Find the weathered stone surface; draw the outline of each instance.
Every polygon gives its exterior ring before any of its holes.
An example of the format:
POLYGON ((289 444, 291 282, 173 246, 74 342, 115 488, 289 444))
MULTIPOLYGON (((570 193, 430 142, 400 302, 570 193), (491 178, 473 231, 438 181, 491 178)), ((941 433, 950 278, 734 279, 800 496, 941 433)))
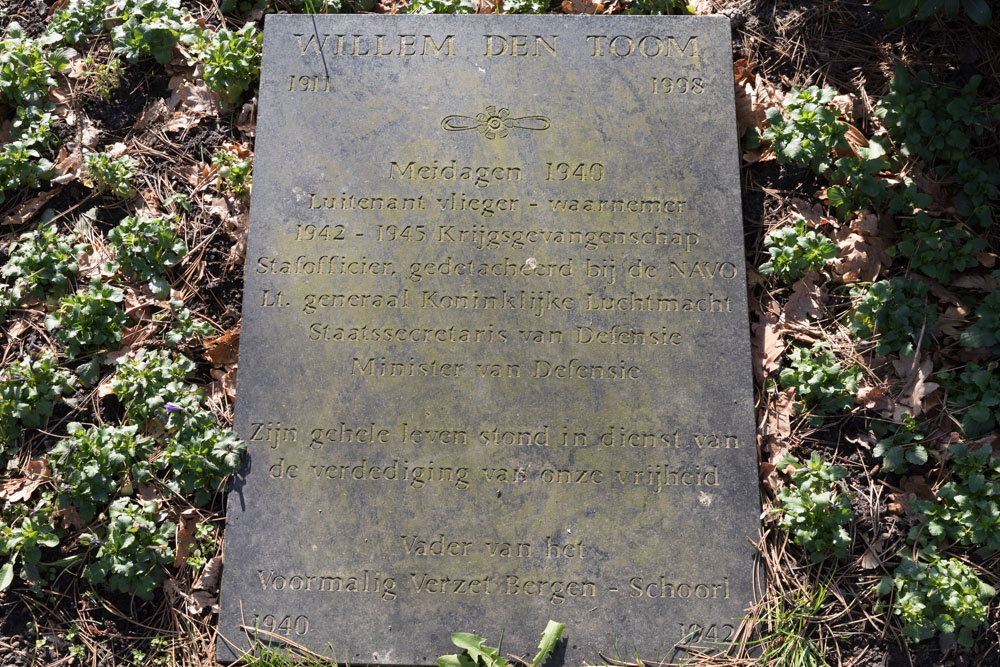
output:
MULTIPOLYGON (((240 650, 248 644, 240 622, 353 663, 426 664, 451 651, 449 632, 472 631, 504 639, 504 649, 529 653, 548 618, 566 622, 566 662, 609 656, 663 658, 698 625, 702 644, 729 639, 752 596, 752 549, 759 513, 729 28, 725 18, 270 16, 266 27, 237 402, 237 429, 249 443, 249 461, 230 494, 220 632, 240 650)), ((233 659, 233 649, 220 638, 219 658, 233 659)))

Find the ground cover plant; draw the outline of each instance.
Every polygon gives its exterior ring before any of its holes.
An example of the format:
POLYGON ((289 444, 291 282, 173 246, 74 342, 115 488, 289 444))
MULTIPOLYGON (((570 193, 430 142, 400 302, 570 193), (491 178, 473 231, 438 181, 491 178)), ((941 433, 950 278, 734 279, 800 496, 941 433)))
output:
MULTIPOLYGON (((150 0, 42 2, 11 0, 0 14, 0 469, 0 665, 210 665, 224 525, 222 490, 244 447, 231 431, 259 63, 260 33, 265 12, 723 14, 732 22, 747 261, 760 425, 763 597, 749 613, 732 653, 695 660, 704 665, 1000 665, 999 470, 1000 354, 1000 168, 994 152, 1000 143, 1000 38, 996 18, 986 0, 849 0, 822 2, 764 0, 497 2, 486 0, 150 0)), ((464 635, 450 664, 505 659, 474 635, 464 635)), ((291 665, 291 649, 264 653, 256 665, 291 665)), ((527 656, 534 647, 509 647, 527 656)))

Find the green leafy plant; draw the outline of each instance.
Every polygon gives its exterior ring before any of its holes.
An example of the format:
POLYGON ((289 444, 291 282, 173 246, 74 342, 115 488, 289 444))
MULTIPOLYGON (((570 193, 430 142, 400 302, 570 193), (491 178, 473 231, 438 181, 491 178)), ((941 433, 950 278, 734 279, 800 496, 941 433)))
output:
POLYGON ((129 498, 119 498, 110 504, 108 523, 102 535, 91 534, 81 539, 99 545, 95 561, 84 570, 90 580, 112 590, 148 599, 165 576, 163 567, 174 559, 174 551, 169 545, 176 529, 165 513, 159 510, 155 502, 140 503, 129 498))
POLYGON ((855 287, 851 293, 858 301, 850 316, 849 327, 855 335, 868 339, 877 336, 876 353, 881 354, 896 352, 904 356, 912 356, 918 344, 925 344, 937 320, 937 305, 929 301, 927 284, 901 277, 897 277, 871 284, 869 288, 855 287))
POLYGON ((66 6, 54 13, 46 29, 46 33, 73 45, 82 43, 88 35, 96 35, 103 31, 104 26, 105 12, 109 4, 109 0, 72 0, 66 6))
POLYGON ((196 34, 194 24, 186 21, 189 17, 186 11, 181 9, 179 0, 123 0, 119 16, 123 22, 112 30, 112 40, 114 52, 124 57, 128 62, 135 63, 141 56, 152 55, 161 65, 169 62, 173 46, 179 42, 187 43, 193 40, 196 34))
POLYGON ((1000 354, 1000 290, 993 290, 976 306, 976 322, 963 331, 960 337, 960 342, 963 346, 976 348, 981 347, 990 347, 995 354, 1000 354))
POLYGON ((815 623, 815 619, 822 617, 822 610, 827 604, 829 583, 820 581, 811 591, 808 587, 797 588, 788 592, 768 596, 765 602, 765 613, 763 618, 748 619, 759 623, 762 630, 760 639, 748 642, 756 651, 756 664, 777 667, 827 667, 829 663, 825 660, 823 648, 815 641, 811 628, 815 623))
POLYGON ((904 415, 902 424, 894 425, 895 429, 891 430, 888 426, 880 423, 875 424, 876 431, 883 437, 878 441, 873 451, 874 455, 883 458, 883 468, 891 472, 905 473, 909 464, 922 465, 928 461, 928 451, 922 443, 925 437, 925 433, 918 425, 915 419, 909 415, 904 415))
POLYGON ((659 15, 682 14, 692 14, 692 11, 686 0, 635 0, 628 11, 629 14, 638 15, 659 15))
POLYGON ((0 285, 0 325, 6 320, 6 318, 8 311, 14 308, 17 304, 11 292, 6 285, 0 285))
POLYGON ((6 37, 0 43, 0 102, 5 101, 14 106, 40 106, 47 96, 50 87, 57 84, 52 74, 67 67, 70 51, 48 48, 54 40, 49 37, 38 39, 28 39, 23 29, 18 22, 13 22, 8 26, 6 37))
MULTIPOLYGON (((509 663, 500 653, 500 647, 494 648, 485 645, 486 639, 470 633, 457 632, 451 634, 451 640, 458 648, 463 649, 463 653, 459 654, 444 655, 438 658, 437 663, 438 667, 476 667, 480 665, 484 667, 508 667, 509 663)), ((549 620, 542 634, 537 652, 529 667, 539 667, 546 661, 561 637, 565 629, 565 624, 549 620)))
POLYGON ((168 434, 166 446, 158 463, 170 472, 166 485, 178 493, 193 494, 195 505, 204 506, 209 502, 226 477, 238 470, 242 453, 246 446, 231 429, 219 428, 212 413, 198 407, 193 395, 169 405, 168 434))
POLYGON ((776 464, 780 470, 791 466, 790 485, 778 489, 777 496, 779 503, 775 510, 779 526, 789 532, 793 541, 805 550, 813 563, 821 561, 827 552, 832 550, 837 558, 844 558, 851 539, 843 526, 853 519, 850 502, 843 479, 848 475, 844 468, 827 463, 818 452, 814 451, 808 463, 804 465, 794 457, 785 454, 776 464))
POLYGON ((92 56, 88 56, 83 59, 80 77, 89 82, 95 95, 104 100, 108 99, 113 91, 121 85, 122 67, 120 57, 112 56, 102 63, 92 56))
POLYGON ((7 561, 0 569, 0 591, 7 589, 13 581, 15 564, 19 558, 21 562, 20 578, 30 584, 37 586, 40 581, 39 568, 41 561, 41 547, 57 547, 60 539, 53 530, 50 521, 50 512, 44 510, 31 516, 23 517, 9 525, 0 521, 0 554, 7 556, 7 561))
POLYGON ((928 71, 920 71, 912 76, 901 66, 896 68, 889 92, 876 106, 876 115, 882 120, 903 155, 919 157, 931 162, 938 160, 956 162, 966 157, 973 136, 982 135, 987 121, 987 115, 983 108, 975 103, 981 76, 972 76, 961 89, 936 82, 928 71))
POLYGON ((785 100, 784 114, 780 108, 773 107, 767 110, 767 119, 769 126, 762 135, 764 139, 771 141, 778 164, 793 162, 804 167, 811 167, 815 173, 822 174, 832 169, 833 151, 847 148, 845 134, 847 126, 837 120, 837 113, 828 106, 836 95, 836 90, 812 86, 805 89, 792 88, 785 100))
POLYGON ((195 371, 195 364, 182 355, 172 356, 168 351, 140 348, 133 357, 122 357, 118 362, 118 366, 112 382, 112 391, 124 408, 126 417, 135 423, 144 424, 153 417, 165 423, 167 415, 166 404, 180 404, 186 396, 197 395, 197 389, 186 381, 195 371))
POLYGON ((992 448, 987 445, 971 451, 965 444, 960 443, 950 446, 952 479, 941 486, 937 492, 941 504, 924 500, 913 501, 913 509, 924 516, 924 522, 913 527, 910 532, 910 541, 938 546, 945 539, 967 545, 982 547, 985 553, 993 553, 1000 550, 1000 463, 991 463, 992 448))
POLYGON ((983 367, 972 361, 963 368, 960 373, 956 370, 941 371, 938 376, 948 389, 948 402, 967 407, 960 423, 966 435, 972 437, 984 434, 995 428, 1000 417, 1000 376, 997 371, 998 363, 994 361, 983 367))
POLYGON ((912 216, 917 209, 926 209, 932 205, 933 199, 931 195, 920 192, 919 188, 915 181, 908 177, 902 177, 900 185, 890 191, 888 209, 889 213, 896 215, 912 216))
POLYGON ((985 162, 975 158, 968 158, 958 162, 956 178, 962 187, 955 197, 955 209, 958 214, 975 221, 985 228, 992 226, 994 221, 992 202, 1000 198, 1000 162, 994 157, 985 162))
POLYGON ((49 176, 52 170, 52 164, 46 156, 50 152, 54 137, 51 129, 52 117, 50 111, 37 107, 18 107, 11 133, 11 140, 0 148, 0 203, 4 202, 8 194, 22 187, 35 187, 40 180, 49 176))
POLYGON ((232 106, 238 103, 242 94, 250 88, 259 75, 261 54, 262 33, 257 31, 255 24, 247 23, 239 31, 231 31, 223 29, 213 33, 204 33, 194 49, 202 69, 202 75, 209 88, 218 94, 225 104, 232 106))
POLYGON ((174 325, 164 334, 164 344, 173 347, 199 336, 209 336, 216 332, 214 328, 209 322, 203 320, 196 320, 190 310, 183 306, 183 301, 170 301, 170 308, 176 318, 174 325))
POLYGON ((136 192, 131 182, 135 174, 136 164, 127 154, 114 159, 110 153, 103 153, 89 153, 85 155, 85 162, 87 174, 90 182, 88 184, 102 192, 110 192, 124 199, 130 199, 136 192))
POLYGON ((215 530, 212 524, 206 522, 200 523, 196 526, 193 541, 194 544, 189 555, 186 560, 187 565, 197 572, 203 569, 214 551, 214 536, 215 530))
POLYGON ((89 427, 85 429, 80 423, 72 422, 67 427, 68 438, 60 441, 51 451, 49 456, 59 489, 58 499, 61 506, 73 506, 78 510, 80 517, 86 521, 93 519, 100 507, 112 501, 121 487, 150 480, 152 470, 149 460, 155 446, 151 438, 138 434, 138 425, 89 427))
POLYGON ((924 20, 938 13, 943 9, 947 18, 957 18, 960 7, 968 17, 978 24, 983 25, 989 24, 993 15, 987 0, 877 0, 875 7, 886 12, 886 24, 892 27, 899 26, 913 19, 924 20))
POLYGON ((224 13, 238 12, 243 13, 247 12, 255 8, 260 9, 266 8, 267 0, 222 0, 220 3, 220 10, 224 13))
POLYGON ((15 361, 0 369, 0 459, 8 454, 7 448, 19 435, 21 428, 41 428, 52 414, 56 397, 74 393, 77 379, 68 371, 59 370, 56 358, 49 351, 43 351, 36 359, 26 355, 21 361, 15 361))
POLYGON ((782 227, 771 232, 764 240, 764 247, 772 257, 759 267, 760 273, 766 275, 775 275, 785 283, 789 284, 799 279, 805 272, 820 269, 830 260, 838 255, 838 247, 831 239, 815 231, 808 229, 804 219, 798 218, 792 227, 782 227))
POLYGON ((975 255, 985 250, 987 246, 985 240, 973 234, 967 229, 961 226, 946 226, 943 221, 935 219, 923 212, 918 212, 912 220, 905 223, 907 230, 898 244, 890 250, 890 256, 899 256, 908 259, 910 267, 942 283, 948 283, 953 272, 960 272, 979 265, 975 255))
POLYGON ((186 242, 175 234, 173 218, 148 218, 140 216, 132 216, 124 219, 108 233, 108 243, 113 248, 120 268, 125 275, 148 283, 151 290, 162 299, 169 294, 169 285, 163 275, 165 270, 177 265, 187 253, 186 242))
POLYGON ((78 356, 81 352, 99 349, 115 345, 121 340, 123 329, 129 321, 118 305, 123 301, 123 293, 120 289, 104 284, 98 276, 91 280, 88 289, 65 297, 60 300, 56 311, 48 315, 45 320, 46 328, 54 334, 57 341, 64 346, 66 355, 70 358, 78 356))
POLYGON ((472 0, 412 0, 408 6, 407 12, 413 14, 475 14, 475 9, 472 0))
POLYGON ((72 236, 59 234, 55 224, 46 224, 34 231, 24 233, 10 246, 10 256, 6 265, 0 270, 0 274, 12 283, 11 294, 17 303, 29 295, 37 297, 60 297, 66 292, 70 278, 78 273, 78 258, 87 246, 83 243, 75 243, 72 236))
POLYGON ((239 197, 244 197, 249 194, 252 177, 252 167, 253 163, 251 159, 242 159, 233 152, 226 150, 220 150, 213 155, 212 162, 217 171, 219 188, 228 191, 239 197))
POLYGON ((543 14, 549 12, 550 4, 548 0, 502 0, 502 6, 504 13, 511 14, 543 14))
POLYGON ((885 180, 877 176, 889 168, 888 162, 884 159, 885 149, 879 142, 872 140, 867 148, 863 147, 858 149, 858 157, 850 156, 842 158, 836 162, 837 168, 833 175, 833 180, 836 184, 827 189, 827 195, 831 206, 835 207, 841 219, 845 219, 853 212, 868 208, 881 210, 891 196, 885 180))
POLYGON ((914 641, 922 641, 940 633, 945 644, 957 642, 960 646, 972 646, 975 632, 987 618, 987 603, 995 594, 995 590, 977 577, 974 569, 955 558, 942 558, 933 549, 923 549, 917 555, 924 560, 917 560, 905 552, 892 578, 882 578, 878 592, 887 597, 895 588, 896 596, 893 610, 903 623, 903 635, 914 641))
POLYGON ((853 404, 862 372, 855 366, 845 369, 837 359, 827 343, 818 342, 809 347, 794 346, 788 356, 789 367, 783 368, 779 375, 779 383, 784 388, 795 387, 797 399, 803 402, 816 415, 832 414, 849 410, 853 404))

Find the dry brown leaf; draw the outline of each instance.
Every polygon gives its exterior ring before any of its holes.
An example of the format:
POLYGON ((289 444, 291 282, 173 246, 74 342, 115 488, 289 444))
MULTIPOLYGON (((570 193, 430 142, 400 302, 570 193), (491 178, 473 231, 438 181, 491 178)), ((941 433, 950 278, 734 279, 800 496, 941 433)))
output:
POLYGON ((754 375, 758 382, 762 382, 765 378, 780 367, 780 358, 784 350, 778 316, 773 313, 769 312, 762 315, 758 322, 753 325, 753 336, 754 352, 752 361, 754 375))
POLYGON ((191 116, 194 120, 193 124, 197 124, 201 117, 208 115, 217 115, 220 111, 220 102, 218 96, 208 88, 207 84, 201 78, 191 78, 183 74, 172 77, 168 85, 173 91, 165 106, 174 113, 175 117, 179 114, 191 116))
POLYGON ((790 321, 801 324, 809 323, 809 318, 820 319, 823 315, 823 304, 827 296, 826 288, 815 283, 819 276, 814 272, 810 272, 792 285, 792 295, 788 298, 784 311, 785 317, 790 321))
POLYGON ((879 537, 874 543, 868 545, 859 560, 859 565, 861 569, 868 570, 876 569, 882 567, 883 562, 882 553, 884 545, 886 541, 883 537, 879 537))
POLYGON ((175 552, 174 567, 181 567, 191 553, 196 544, 194 537, 197 527, 200 522, 200 517, 197 509, 186 509, 180 513, 176 527, 175 538, 175 542, 176 548, 175 552))
POLYGON ((852 155, 858 157, 858 148, 867 148, 869 145, 869 141, 861 131, 849 123, 844 123, 847 129, 845 133, 845 138, 849 148, 847 151, 837 151, 838 155, 852 155))
POLYGON ((62 192, 62 188, 58 187, 42 193, 22 204, 16 209, 4 218, 4 225, 11 225, 9 226, 21 225, 27 222, 49 201, 62 192))
POLYGON ((57 509, 54 514, 57 521, 62 527, 72 532, 79 531, 87 527, 88 523, 80 517, 76 508, 72 506, 68 506, 57 509))
POLYGON ((854 120, 855 103, 853 97, 848 94, 841 94, 834 97, 831 104, 839 111, 841 116, 849 121, 854 120))
MULTIPOLYGON (((567 14, 596 14, 603 11, 604 5, 600 2, 594 2, 594 0, 563 0, 561 4, 562 11, 567 14)), ((479 12, 483 14, 488 12, 479 12)))
POLYGON ((166 500, 163 495, 157 487, 143 483, 139 483, 137 486, 139 497, 145 502, 155 502, 159 508, 166 500))
POLYGON ((217 593, 224 559, 220 556, 215 556, 208 561, 203 569, 201 574, 195 582, 192 588, 217 593))
POLYGON ((952 280, 950 284, 954 287, 973 290, 990 292, 997 288, 997 284, 990 274, 962 274, 952 280))
MULTIPOLYGON (((112 388, 113 384, 113 376, 109 376, 97 386, 97 396, 100 398, 115 394, 112 388)), ((105 358, 105 361, 111 364, 112 360, 105 358)))
POLYGON ((963 305, 959 306, 949 305, 944 312, 939 318, 935 326, 935 333, 945 335, 956 339, 960 336, 963 329, 970 323, 972 314, 969 308, 963 305))
POLYGON ((228 399, 231 402, 235 400, 236 392, 236 380, 237 364, 231 364, 222 369, 212 369, 209 374, 215 379, 211 385, 210 392, 213 397, 220 400, 228 399))
POLYGON ((61 185, 77 180, 81 180, 83 175, 83 168, 84 164, 82 156, 79 152, 69 152, 66 146, 61 146, 56 156, 53 168, 53 175, 52 182, 61 185))
POLYGON ((210 339, 205 339, 204 343, 206 348, 202 356, 216 367, 228 366, 237 362, 238 358, 239 347, 240 329, 237 327, 218 336, 210 339))
POLYGON ((912 503, 917 500, 935 501, 936 495, 922 476, 903 476, 900 481, 900 492, 889 495, 888 508, 891 512, 913 518, 917 515, 913 510, 912 503))
POLYGON ((147 106, 143 112, 138 118, 133 126, 133 130, 141 130, 151 126, 155 123, 170 118, 171 114, 162 98, 157 97, 152 103, 147 106))
POLYGON ((242 133, 248 137, 255 137, 256 126, 255 106, 253 102, 248 102, 243 105, 238 113, 234 124, 242 133))
POLYGON ((120 157, 125 154, 128 150, 127 146, 121 142, 115 142, 106 151, 112 158, 116 158, 120 157))
POLYGON ((989 252, 982 252, 975 255, 976 258, 982 266, 992 269, 996 265, 998 256, 996 254, 989 252))
POLYGON ((188 598, 188 603, 186 607, 187 612, 192 615, 199 615, 207 612, 214 614, 219 613, 218 596, 205 591, 194 591, 188 598))
POLYGON ((833 265, 834 272, 843 283, 867 282, 874 281, 877 277, 881 270, 882 264, 881 258, 882 254, 876 247, 868 243, 862 235, 843 228, 834 233, 834 238, 840 249, 839 257, 833 265))
MULTIPOLYGON (((22 334, 30 328, 30 314, 22 313, 16 317, 13 322, 9 325, 6 333, 9 341, 14 341, 20 338, 22 334)), ((10 319, 10 315, 8 315, 8 319, 10 319)))
POLYGON ((28 462, 26 477, 6 480, 0 483, 0 499, 4 499, 11 503, 17 503, 26 502, 49 475, 49 471, 45 457, 41 459, 28 462))
POLYGON ((710 15, 714 13, 714 4, 713 0, 695 0, 688 5, 693 11, 693 15, 710 15))
POLYGON ((897 404, 894 410, 894 421, 902 422, 903 416, 908 414, 914 417, 919 416, 923 411, 923 401, 926 396, 934 391, 940 386, 936 383, 926 381, 933 374, 933 364, 929 356, 917 365, 912 357, 903 357, 892 362, 895 372, 900 378, 904 379, 904 383, 896 399, 897 404))
POLYGON ((83 116, 79 130, 79 134, 80 146, 84 148, 95 148, 99 143, 101 132, 97 126, 89 117, 83 116))
POLYGON ((75 126, 77 118, 76 113, 72 103, 73 95, 70 82, 67 80, 49 92, 50 98, 54 105, 53 113, 71 127, 75 126))
POLYGON ((860 405, 869 410, 874 410, 884 417, 892 417, 895 409, 895 403, 885 390, 881 387, 865 386, 860 388, 855 401, 860 405))
POLYGON ((769 402, 766 425, 765 424, 766 434, 784 438, 791 435, 791 416, 795 413, 794 386, 776 394, 769 402))
POLYGON ((808 227, 815 228, 819 228, 823 226, 835 225, 834 220, 827 215, 824 207, 820 204, 810 204, 806 201, 800 198, 793 198, 789 201, 794 212, 803 219, 808 227))

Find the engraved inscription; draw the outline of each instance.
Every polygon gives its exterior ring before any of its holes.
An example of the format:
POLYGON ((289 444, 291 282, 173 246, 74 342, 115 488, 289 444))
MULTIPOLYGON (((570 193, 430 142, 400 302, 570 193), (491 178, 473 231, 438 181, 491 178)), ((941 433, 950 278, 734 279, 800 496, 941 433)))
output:
POLYGON ((728 20, 717 18, 609 16, 598 22, 543 16, 454 16, 276 15, 267 20, 256 150, 257 170, 247 245, 236 424, 250 455, 229 497, 219 659, 232 662, 256 640, 293 642, 320 654, 336 646, 338 661, 415 666, 427 662, 454 627, 502 627, 511 646, 537 643, 536 612, 547 607, 571 628, 575 639, 564 647, 566 664, 592 662, 624 636, 646 657, 664 645, 729 642, 752 594, 753 547, 759 525, 746 298, 728 20))

